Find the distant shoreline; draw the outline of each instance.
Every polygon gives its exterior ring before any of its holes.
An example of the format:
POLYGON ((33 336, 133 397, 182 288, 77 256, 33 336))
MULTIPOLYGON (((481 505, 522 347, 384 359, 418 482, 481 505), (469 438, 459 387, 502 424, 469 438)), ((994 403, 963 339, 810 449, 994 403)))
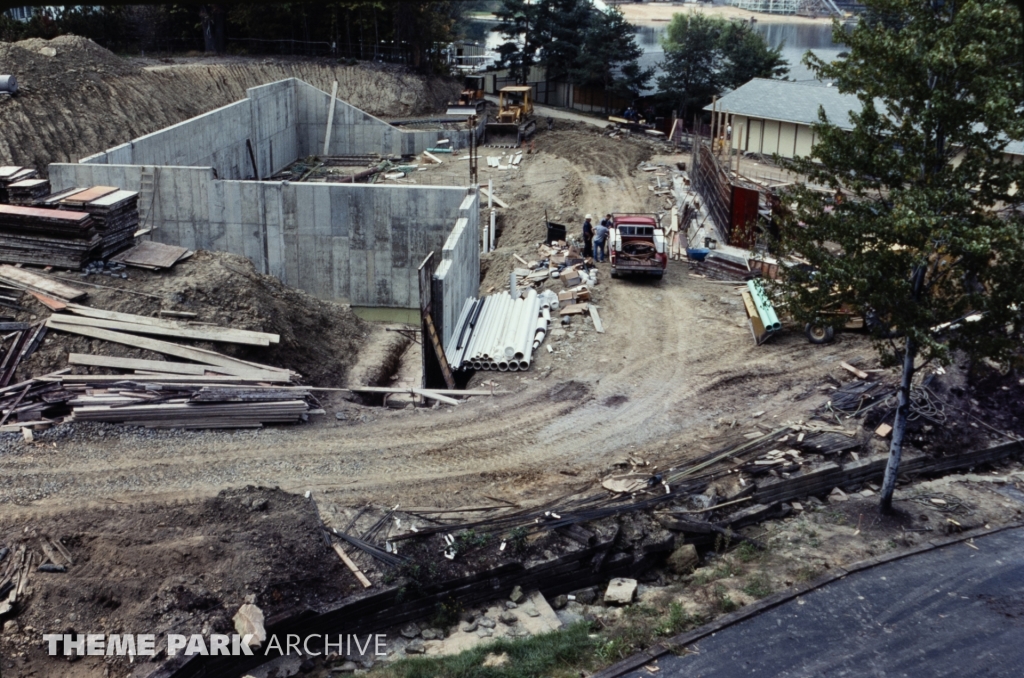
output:
POLYGON ((752 18, 759 23, 779 23, 825 25, 832 23, 830 18, 811 18, 792 15, 770 14, 749 11, 730 6, 714 5, 701 5, 696 3, 674 4, 658 2, 660 3, 624 4, 616 5, 630 24, 641 26, 664 26, 669 22, 674 14, 698 13, 718 17, 748 21, 752 18))

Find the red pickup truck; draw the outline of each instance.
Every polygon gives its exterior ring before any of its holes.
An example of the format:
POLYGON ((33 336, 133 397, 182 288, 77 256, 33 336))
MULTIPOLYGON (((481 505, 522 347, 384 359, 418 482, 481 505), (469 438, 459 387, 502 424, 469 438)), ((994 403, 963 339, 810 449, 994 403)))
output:
POLYGON ((608 246, 612 277, 617 278, 624 274, 635 274, 662 277, 667 266, 667 240, 656 215, 648 214, 613 214, 611 227, 608 238, 608 246))

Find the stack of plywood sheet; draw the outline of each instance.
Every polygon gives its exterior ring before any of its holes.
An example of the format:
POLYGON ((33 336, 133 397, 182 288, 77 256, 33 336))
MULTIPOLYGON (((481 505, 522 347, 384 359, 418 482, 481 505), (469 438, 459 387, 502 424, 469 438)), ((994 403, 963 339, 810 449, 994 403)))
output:
POLYGON ((99 256, 104 259, 134 243, 134 236, 139 224, 138 201, 138 193, 105 186, 98 186, 90 188, 63 192, 57 205, 62 209, 79 210, 92 215, 102 240, 102 245, 99 256))
POLYGON ((7 190, 9 185, 15 183, 25 180, 32 179, 37 176, 37 170, 30 168, 26 168, 18 166, 4 166, 0 168, 0 203, 7 203, 9 199, 7 190))
POLYGON ((101 239, 95 228, 92 216, 83 212, 5 205, 0 205, 0 260, 8 262, 48 265, 77 269, 94 257, 101 244, 101 239))
POLYGON ((49 180, 38 178, 33 178, 14 182, 7 186, 8 202, 13 205, 30 206, 38 205, 42 199, 49 195, 51 186, 49 180))

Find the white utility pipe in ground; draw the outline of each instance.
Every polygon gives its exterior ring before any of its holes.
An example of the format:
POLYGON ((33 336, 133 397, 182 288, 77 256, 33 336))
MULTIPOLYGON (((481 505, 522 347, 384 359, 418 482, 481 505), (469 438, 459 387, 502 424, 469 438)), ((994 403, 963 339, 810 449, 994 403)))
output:
POLYGON ((524 300, 525 308, 524 313, 521 319, 515 343, 513 356, 518 360, 523 358, 525 354, 527 346, 532 340, 535 328, 539 302, 535 290, 531 289, 524 300))
POLYGON ((525 299, 521 298, 516 300, 513 306, 513 311, 502 342, 502 356, 506 359, 512 359, 517 351, 515 346, 526 305, 525 299))
POLYGON ((504 324, 506 320, 506 307, 511 301, 507 295, 501 294, 497 296, 498 302, 495 308, 492 312, 492 320, 490 320, 490 327, 483 343, 480 347, 480 355, 488 358, 497 357, 494 351, 495 341, 501 334, 504 329, 504 324))
POLYGON ((486 327, 486 321, 488 309, 492 301, 491 297, 485 297, 482 301, 482 306, 481 310, 469 341, 466 346, 465 357, 470 360, 474 360, 477 356, 475 349, 486 327))

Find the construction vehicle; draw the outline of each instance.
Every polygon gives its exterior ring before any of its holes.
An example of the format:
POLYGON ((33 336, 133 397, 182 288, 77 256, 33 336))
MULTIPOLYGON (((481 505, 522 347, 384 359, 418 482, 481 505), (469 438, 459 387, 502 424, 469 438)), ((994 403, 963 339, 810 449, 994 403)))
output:
POLYGON ((612 223, 607 241, 612 278, 617 278, 624 274, 646 275, 662 278, 667 267, 667 239, 658 217, 653 214, 612 214, 612 223))
POLYGON ((488 122, 486 126, 487 145, 508 146, 517 147, 536 130, 536 125, 532 97, 533 86, 523 85, 521 86, 505 86, 499 92, 499 108, 495 122, 488 122))
POLYGON ((486 103, 484 96, 484 75, 467 75, 464 80, 464 88, 457 103, 449 104, 446 115, 478 115, 486 103))

